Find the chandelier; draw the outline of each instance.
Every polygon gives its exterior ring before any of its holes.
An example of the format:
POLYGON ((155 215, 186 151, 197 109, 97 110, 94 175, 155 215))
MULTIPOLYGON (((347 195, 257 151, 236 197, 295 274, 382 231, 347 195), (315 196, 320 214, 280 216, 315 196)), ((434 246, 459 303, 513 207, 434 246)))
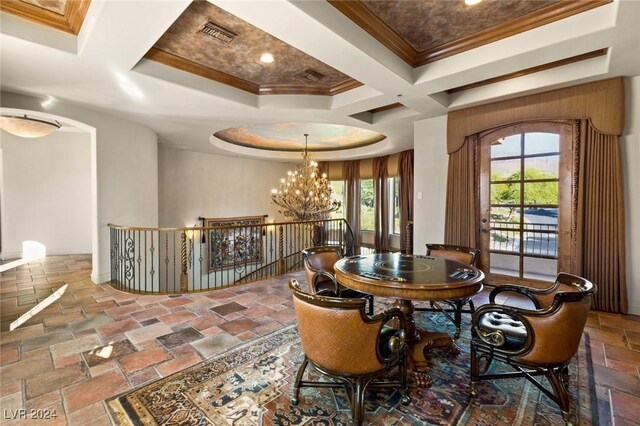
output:
POLYGON ((271 194, 272 202, 281 208, 279 212, 289 221, 304 221, 329 219, 330 213, 340 209, 341 202, 331 199, 331 188, 325 173, 320 176, 317 163, 310 160, 307 148, 307 142, 308 134, 304 134, 305 138, 305 148, 302 155, 303 161, 293 172, 287 171, 287 177, 281 179, 279 189, 272 189, 271 194))

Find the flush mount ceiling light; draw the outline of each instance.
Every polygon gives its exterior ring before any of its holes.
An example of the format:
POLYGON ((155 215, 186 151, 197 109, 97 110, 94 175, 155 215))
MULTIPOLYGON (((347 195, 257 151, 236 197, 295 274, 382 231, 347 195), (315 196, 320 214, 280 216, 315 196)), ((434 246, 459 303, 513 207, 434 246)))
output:
POLYGON ((29 117, 25 114, 21 116, 0 116, 0 129, 19 137, 32 138, 42 137, 50 134, 59 129, 61 125, 57 120, 50 121, 42 119, 29 117))
POLYGON ((273 55, 267 52, 268 53, 263 53, 260 58, 261 61, 265 63, 271 63, 275 60, 274 59, 273 55))
POLYGON ((474 5, 480 3, 481 0, 464 0, 466 5, 474 5))

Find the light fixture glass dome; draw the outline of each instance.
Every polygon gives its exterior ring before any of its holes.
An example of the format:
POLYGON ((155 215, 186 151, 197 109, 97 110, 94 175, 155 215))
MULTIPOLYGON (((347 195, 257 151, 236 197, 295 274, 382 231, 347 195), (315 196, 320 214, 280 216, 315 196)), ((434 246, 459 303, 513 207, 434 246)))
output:
POLYGON ((0 116, 0 129, 19 137, 32 138, 42 137, 50 134, 59 129, 61 125, 57 120, 50 121, 38 118, 28 117, 26 114, 22 116, 0 116))

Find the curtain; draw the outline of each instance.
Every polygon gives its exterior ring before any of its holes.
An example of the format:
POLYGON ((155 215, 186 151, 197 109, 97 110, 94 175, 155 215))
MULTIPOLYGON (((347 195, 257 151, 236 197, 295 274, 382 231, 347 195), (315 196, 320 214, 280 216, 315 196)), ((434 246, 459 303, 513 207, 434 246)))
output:
POLYGON ((398 169, 399 185, 399 198, 400 220, 400 247, 403 252, 412 252, 412 245, 413 237, 407 233, 407 228, 408 224, 413 221, 413 188, 414 176, 413 172, 414 164, 414 150, 400 152, 398 169))
POLYGON ((578 141, 580 145, 576 152, 579 157, 577 201, 576 236, 576 250, 578 258, 578 274, 588 279, 598 286, 598 290, 594 297, 594 309, 608 312, 627 313, 628 306, 625 271, 625 241, 623 182, 619 136, 604 134, 595 129, 589 120, 581 120, 578 141))
POLYGON ((327 162, 319 162, 318 165, 318 172, 320 175, 321 176, 324 174, 326 174, 328 180, 329 170, 329 163, 327 162))
POLYGON ((479 218, 479 181, 477 173, 479 135, 475 134, 466 137, 462 147, 449 155, 446 202, 445 235, 445 243, 469 247, 476 247, 479 240, 478 230, 479 218))
POLYGON ((377 252, 387 252, 390 250, 389 235, 389 199, 388 176, 387 170, 388 156, 378 157, 373 159, 373 183, 374 189, 375 223, 374 238, 375 248, 377 252))
POLYGON ((360 160, 354 160, 352 161, 345 161, 343 165, 344 191, 344 198, 345 202, 344 211, 344 216, 346 220, 350 225, 354 234, 354 242, 357 255, 361 244, 360 229, 360 160))

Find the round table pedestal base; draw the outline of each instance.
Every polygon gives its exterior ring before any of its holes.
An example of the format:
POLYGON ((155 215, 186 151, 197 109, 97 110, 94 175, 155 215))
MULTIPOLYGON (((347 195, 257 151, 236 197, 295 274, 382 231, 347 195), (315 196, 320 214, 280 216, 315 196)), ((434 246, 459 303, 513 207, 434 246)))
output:
POLYGON ((434 348, 439 347, 447 349, 445 353, 447 357, 452 357, 456 356, 460 353, 459 349, 455 344, 453 340, 448 334, 444 333, 433 332, 420 330, 418 332, 420 336, 420 340, 412 345, 410 349, 411 358, 410 360, 410 368, 413 374, 416 385, 424 388, 432 386, 432 379, 428 371, 428 362, 425 353, 434 348))
MULTIPOLYGON (((439 347, 448 348, 447 352, 447 356, 455 356, 459 354, 459 350, 455 345, 453 340, 448 334, 421 330, 416 329, 414 318, 414 304, 409 300, 398 299, 394 301, 393 307, 402 311, 406 320, 406 340, 410 347, 410 352, 409 367, 414 377, 415 382, 418 387, 430 387, 433 382, 428 372, 428 364, 425 356, 425 352, 432 348, 439 347)), ((397 320, 394 320, 393 326, 399 329, 400 325, 397 320)))

